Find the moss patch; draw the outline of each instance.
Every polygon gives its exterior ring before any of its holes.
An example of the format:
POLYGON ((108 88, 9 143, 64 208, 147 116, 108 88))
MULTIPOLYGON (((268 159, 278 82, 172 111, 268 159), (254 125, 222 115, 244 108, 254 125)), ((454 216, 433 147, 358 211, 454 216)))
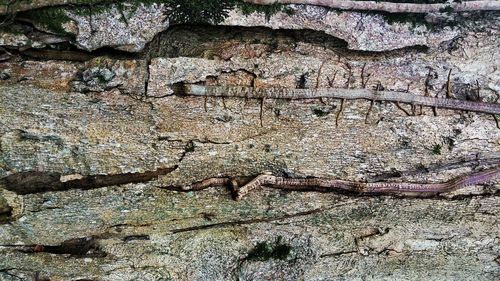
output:
POLYGON ((292 13, 291 9, 282 4, 264 5, 256 5, 247 3, 240 0, 222 0, 218 1, 196 0, 144 0, 122 1, 94 0, 83 0, 72 6, 66 6, 50 7, 33 10, 23 13, 26 17, 43 26, 54 33, 68 35, 62 25, 71 20, 67 15, 65 11, 69 11, 82 16, 91 16, 115 8, 122 14, 121 19, 126 23, 129 16, 141 5, 163 4, 172 8, 168 13, 168 20, 173 24, 191 23, 216 24, 220 23, 227 17, 230 10, 236 8, 240 9, 245 14, 249 14, 256 12, 265 14, 267 18, 278 12, 283 11, 288 13, 292 13))
POLYGON ((266 20, 269 20, 271 16, 279 12, 284 12, 290 15, 292 15, 294 11, 292 9, 285 5, 277 3, 275 3, 271 5, 258 5, 245 2, 241 1, 236 1, 236 7, 240 9, 244 15, 246 15, 251 14, 255 12, 257 13, 261 13, 265 14, 266 20))
POLYGON ((284 260, 288 257, 290 253, 292 248, 290 245, 283 243, 281 236, 278 236, 274 243, 263 242, 259 242, 249 253, 246 259, 248 260, 267 261, 265 260, 275 259, 284 260))
POLYGON ((439 144, 435 144, 437 145, 434 145, 432 149, 432 153, 435 155, 441 155, 442 146, 439 144))
POLYGON ((331 108, 323 107, 314 107, 311 109, 313 114, 318 117, 323 117, 329 115, 331 112, 331 108))
POLYGON ((61 7, 50 7, 42 9, 29 11, 24 13, 24 16, 28 18, 33 21, 37 25, 39 25, 56 34, 65 35, 70 35, 63 27, 62 25, 72 20, 66 15, 66 9, 61 7))

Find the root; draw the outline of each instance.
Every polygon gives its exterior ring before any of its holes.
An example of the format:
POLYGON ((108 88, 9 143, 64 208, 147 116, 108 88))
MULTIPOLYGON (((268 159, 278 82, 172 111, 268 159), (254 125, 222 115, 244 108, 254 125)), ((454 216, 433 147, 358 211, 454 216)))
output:
POLYGON ((338 113, 337 113, 335 121, 336 127, 338 127, 339 120, 344 108, 345 100, 346 99, 342 99, 341 102, 341 103, 338 113))
POLYGON ((365 124, 368 124, 368 119, 372 110, 374 103, 373 99, 370 103, 369 109, 368 110, 365 116, 365 124))
POLYGON ((333 88, 334 87, 334 83, 336 78, 336 76, 338 72, 338 71, 337 69, 334 73, 332 78, 330 79, 328 76, 327 80, 328 78, 328 84, 330 88, 333 88))
POLYGON ((371 75, 370 74, 366 75, 365 76, 365 71, 366 63, 365 63, 362 68, 361 71, 361 78, 362 88, 366 88, 366 86, 369 80, 371 75))
POLYGON ((404 112, 407 116, 411 116, 411 114, 401 106, 399 102, 398 101, 396 102, 395 103, 398 108, 399 109, 404 112))

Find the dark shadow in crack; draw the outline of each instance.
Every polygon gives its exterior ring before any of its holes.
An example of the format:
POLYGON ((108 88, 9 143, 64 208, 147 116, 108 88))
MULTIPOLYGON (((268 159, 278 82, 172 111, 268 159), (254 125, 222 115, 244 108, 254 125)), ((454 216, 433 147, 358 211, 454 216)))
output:
POLYGON ((6 189, 21 195, 52 191, 57 191, 75 189, 90 189, 124 184, 148 182, 162 175, 168 174, 177 169, 177 165, 176 167, 162 168, 155 171, 148 171, 140 173, 128 173, 109 175, 99 175, 85 176, 75 179, 64 181, 60 173, 32 171, 16 173, 8 176, 0 180, 0 184, 4 185, 6 189))

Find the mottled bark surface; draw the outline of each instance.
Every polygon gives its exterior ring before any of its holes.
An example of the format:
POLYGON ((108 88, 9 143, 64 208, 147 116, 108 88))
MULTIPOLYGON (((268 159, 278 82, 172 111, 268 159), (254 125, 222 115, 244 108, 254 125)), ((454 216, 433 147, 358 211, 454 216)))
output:
MULTIPOLYGON (((472 17, 453 31, 458 35, 431 47, 414 46, 395 50, 382 40, 373 45, 389 47, 379 52, 352 50, 346 41, 312 30, 274 30, 248 25, 263 26, 257 13, 242 20, 247 27, 186 25, 174 26, 156 36, 141 52, 126 53, 107 48, 88 53, 76 49, 75 41, 30 47, 31 53, 25 53, 25 37, 1 37, 20 44, 3 45, 11 56, 0 63, 0 280, 497 280, 500 276, 499 178, 426 198, 416 198, 336 192, 288 191, 258 185, 237 202, 229 180, 244 184, 265 173, 288 179, 323 178, 367 183, 384 182, 443 183, 462 175, 500 166, 500 130, 491 114, 429 107, 384 101, 325 99, 287 99, 175 95, 174 85, 287 89, 292 93, 300 89, 337 88, 383 90, 462 101, 486 102, 497 106, 500 87, 498 16, 472 17), (198 191, 201 181, 211 178, 223 183, 198 191)), ((425 32, 424 38, 436 36, 425 32)))

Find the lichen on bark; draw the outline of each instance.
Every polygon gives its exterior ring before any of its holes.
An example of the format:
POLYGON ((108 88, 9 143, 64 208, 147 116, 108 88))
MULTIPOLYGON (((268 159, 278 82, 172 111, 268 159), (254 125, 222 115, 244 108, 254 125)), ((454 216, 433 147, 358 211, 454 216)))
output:
MULTIPOLYGON (((348 11, 340 13, 325 7, 303 5, 275 6, 270 14, 230 9, 223 21, 216 24, 168 24, 168 9, 162 4, 107 6, 58 6, 71 20, 63 26, 75 36, 61 36, 19 13, 12 26, 18 37, 5 30, 0 33, 0 66, 0 280, 356 280, 360 279, 437 280, 496 280, 500 274, 498 241, 500 206, 499 196, 500 132, 495 121, 500 87, 498 15, 494 13, 453 15, 464 19, 459 26, 434 30, 389 22, 378 14, 348 11), (439 101, 452 109, 413 101, 439 101), (390 92, 392 100, 376 100, 377 94, 390 92), (473 110, 486 103, 487 111, 473 110), (369 92, 369 100, 356 98, 369 92)), ((189 10, 208 21, 228 0, 204 14, 189 10)), ((191 1, 205 10, 209 2, 191 1)))

